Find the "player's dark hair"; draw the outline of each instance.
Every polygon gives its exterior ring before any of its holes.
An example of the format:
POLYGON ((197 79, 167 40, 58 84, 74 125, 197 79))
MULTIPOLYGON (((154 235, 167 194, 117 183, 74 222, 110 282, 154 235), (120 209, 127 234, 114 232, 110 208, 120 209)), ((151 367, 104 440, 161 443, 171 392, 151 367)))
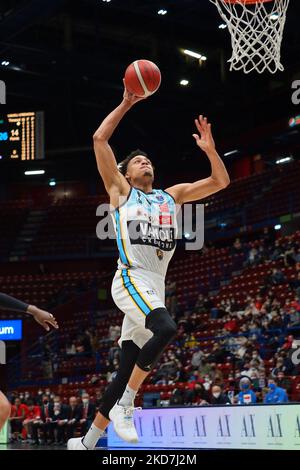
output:
POLYGON ((137 150, 132 151, 125 159, 118 164, 118 168, 121 173, 125 176, 126 174, 129 162, 135 157, 140 155, 149 158, 146 152, 143 151, 139 149, 135 149, 137 150))

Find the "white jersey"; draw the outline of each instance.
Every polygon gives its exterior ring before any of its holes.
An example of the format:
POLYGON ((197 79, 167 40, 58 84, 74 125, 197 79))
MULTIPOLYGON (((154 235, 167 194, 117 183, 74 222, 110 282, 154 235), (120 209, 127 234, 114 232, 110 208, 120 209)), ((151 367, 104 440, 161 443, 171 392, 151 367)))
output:
POLYGON ((176 216, 176 203, 172 196, 163 190, 155 189, 148 193, 136 188, 132 188, 125 203, 118 208, 112 213, 116 234, 119 253, 118 269, 136 268, 140 268, 165 277, 169 263, 174 253, 176 246, 177 225, 176 216))

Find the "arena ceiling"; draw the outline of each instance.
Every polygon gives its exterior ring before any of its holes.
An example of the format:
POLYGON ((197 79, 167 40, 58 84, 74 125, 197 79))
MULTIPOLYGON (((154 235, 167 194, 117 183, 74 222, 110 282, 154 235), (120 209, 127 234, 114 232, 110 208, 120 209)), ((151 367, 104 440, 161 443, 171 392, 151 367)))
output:
MULTIPOLYGON (((171 155, 174 162, 188 161, 195 150, 191 135, 193 131, 193 119, 197 113, 206 113, 214 124, 216 136, 222 143, 224 150, 229 150, 241 136, 260 126, 265 127, 299 113, 297 107, 291 103, 291 82, 300 77, 300 33, 297 17, 297 0, 291 0, 282 49, 285 71, 276 75, 252 73, 246 76, 239 72, 230 72, 227 62, 231 49, 228 29, 218 29, 221 20, 214 6, 207 0, 113 0, 109 2, 101 0, 34 0, 28 1, 2 0, 0 7, 0 64, 9 62, 9 65, 0 65, 0 78, 7 83, 7 109, 42 109, 46 111, 46 144, 49 158, 55 158, 55 149, 85 148, 91 146, 91 135, 100 121, 122 96, 122 78, 126 66, 136 58, 147 58, 157 63, 161 69, 163 79, 160 91, 145 103, 140 104, 128 117, 116 135, 114 143, 120 155, 138 146, 155 153, 171 155), (198 60, 189 58, 182 53, 182 49, 189 49, 202 53, 208 59, 200 65, 198 60), (184 87, 179 84, 181 79, 189 79, 189 86, 184 87), (157 12, 163 8, 168 13, 160 16, 157 12)), ((255 142, 248 140, 248 151, 256 151, 255 142)), ((272 146, 275 141, 269 140, 260 145, 272 146)), ((290 138, 283 133, 282 139, 290 138)))

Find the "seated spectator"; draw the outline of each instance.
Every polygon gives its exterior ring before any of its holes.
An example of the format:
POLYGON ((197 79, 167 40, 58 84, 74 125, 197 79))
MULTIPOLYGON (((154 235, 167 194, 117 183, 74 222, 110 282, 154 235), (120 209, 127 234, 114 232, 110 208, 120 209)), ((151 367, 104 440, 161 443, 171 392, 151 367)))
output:
POLYGON ((257 374, 258 374, 258 368, 256 367, 256 363, 251 361, 251 364, 250 362, 246 362, 245 361, 244 366, 241 372, 241 377, 246 377, 250 378, 252 373, 257 374))
POLYGON ((286 377, 283 371, 279 371, 277 377, 277 386, 281 388, 285 389, 288 394, 291 393, 292 389, 292 383, 288 376, 286 377))
POLYGON ((233 315, 229 315, 227 320, 224 325, 224 329, 225 329, 233 334, 238 332, 238 324, 237 320, 233 315))
POLYGON ((212 393, 211 404, 214 405, 220 405, 231 404, 231 402, 227 395, 223 392, 221 387, 218 385, 214 385, 212 388, 212 393))
POLYGON ((113 364, 113 360, 116 359, 120 360, 120 355, 121 351, 117 341, 115 341, 113 345, 113 346, 110 347, 109 351, 108 358, 111 364, 112 362, 113 364))
POLYGON ((286 367, 284 364, 284 358, 280 357, 278 357, 276 364, 276 366, 272 369, 271 374, 272 378, 276 378, 277 377, 279 372, 284 372, 286 371, 286 367))
POLYGON ((69 342, 71 343, 67 343, 66 348, 66 355, 68 356, 72 356, 76 354, 76 347, 74 343, 75 342, 69 342))
POLYGON ((20 398, 16 398, 14 403, 11 407, 11 414, 9 420, 11 428, 12 440, 17 441, 15 440, 21 439, 21 435, 23 426, 23 422, 25 419, 28 412, 27 406, 21 402, 20 398))
POLYGON ((222 371, 218 368, 216 363, 214 362, 215 363, 211 363, 211 369, 209 373, 209 376, 213 383, 215 383, 219 385, 222 385, 223 383, 223 375, 222 371))
POLYGON ((234 254, 239 254, 243 252, 243 248, 242 244, 240 240, 240 238, 236 238, 234 242, 233 247, 231 249, 231 254, 236 255, 234 254))
POLYGON ((296 264, 296 250, 294 246, 291 246, 287 248, 287 249, 284 253, 284 263, 286 267, 293 266, 296 264))
POLYGON ((56 442, 61 445, 67 443, 67 430, 69 411, 68 406, 63 404, 59 396, 55 396, 54 400, 53 409, 52 421, 49 423, 52 428, 54 433, 56 432, 56 442))
POLYGON ((50 392, 49 390, 49 396, 45 393, 42 398, 41 413, 41 419, 37 420, 32 423, 32 429, 33 445, 38 445, 41 443, 50 445, 54 443, 55 438, 54 437, 54 428, 51 424, 54 416, 53 411, 53 404, 49 402, 50 392), (42 438, 43 439, 39 440, 39 433, 42 438))
POLYGON ((269 379, 268 382, 269 392, 265 395, 264 402, 264 403, 269 404, 287 403, 289 401, 288 398, 286 391, 282 388, 278 387, 276 379, 269 379))
POLYGON ((109 328, 109 340, 113 341, 114 342, 119 338, 121 333, 121 329, 119 325, 113 323, 109 328))
POLYGON ((263 360, 260 356, 258 351, 256 350, 255 349, 252 353, 252 359, 254 362, 254 359, 259 366, 263 366, 264 365, 264 361, 263 360))
POLYGON ((208 376, 210 375, 206 375, 204 378, 204 380, 203 385, 206 391, 209 391, 211 387, 212 381, 210 377, 208 376))
POLYGON ((256 403, 257 400, 255 392, 251 389, 251 383, 249 379, 245 377, 240 380, 240 392, 238 395, 238 404, 251 404, 256 403))
POLYGON ((284 254, 284 251, 282 246, 281 245, 279 240, 276 240, 275 243, 274 249, 272 253, 271 252, 270 260, 273 261, 278 261, 278 260, 283 258, 284 254))
POLYGON ((203 357, 202 362, 199 368, 199 374, 201 378, 205 377, 205 375, 208 375, 211 370, 211 366, 208 362, 207 358, 205 357, 203 357))
POLYGON ((88 430, 90 427, 95 417, 96 411, 95 403, 94 405, 90 400, 90 398, 88 393, 83 393, 82 398, 82 404, 80 407, 79 411, 80 415, 80 419, 79 422, 81 426, 81 435, 85 435, 88 430))
POLYGON ((263 392, 261 388, 259 387, 253 387, 253 390, 256 396, 256 403, 263 403, 263 392))
POLYGON ((264 389, 267 385, 267 381, 265 371, 259 371, 258 380, 258 387, 262 389, 264 389))
POLYGON ((247 259, 245 263, 245 266, 250 266, 248 267, 255 266, 259 261, 258 250, 254 247, 252 247, 249 252, 248 255, 247 259))
POLYGON ((195 382, 197 383, 193 384, 193 388, 189 390, 186 391, 184 395, 184 404, 187 405, 204 405, 209 404, 209 396, 208 392, 204 389, 203 384, 199 382, 195 382))
POLYGON ((33 437, 33 432, 32 428, 33 424, 41 419, 41 410, 39 406, 35 405, 34 404, 33 400, 32 399, 27 401, 27 409, 25 414, 25 418, 23 422, 23 427, 24 425, 25 432, 27 439, 32 439, 33 437))
POLYGON ((191 365, 198 368, 200 367, 202 362, 202 358, 206 356, 205 355, 200 349, 201 348, 195 348, 191 361, 191 365))
POLYGON ((74 432, 79 422, 81 414, 80 413, 80 408, 77 403, 77 397, 73 396, 69 398, 69 404, 67 414, 67 419, 68 419, 66 427, 67 431, 67 440, 74 437, 74 432))
POLYGON ((213 347, 210 353, 207 358, 208 362, 213 363, 222 363, 225 361, 228 354, 226 350, 220 345, 217 342, 213 344, 213 347))
POLYGON ((292 349, 293 342, 294 340, 294 336, 292 335, 288 335, 286 342, 284 343, 281 349, 284 350, 288 350, 292 349))
POLYGON ((260 388, 259 385, 259 383, 258 372, 251 372, 250 374, 250 378, 254 391, 256 390, 254 389, 260 388))
POLYGON ((185 348, 193 348, 197 346, 197 341, 194 335, 193 334, 189 334, 187 337, 185 342, 184 345, 185 348))
POLYGON ((299 327, 300 325, 300 312, 295 309, 297 308, 293 307, 290 310, 289 314, 290 318, 289 327, 299 327))
POLYGON ((283 273, 279 270, 275 268, 274 268, 270 277, 271 282, 273 285, 277 285, 282 284, 285 282, 285 277, 283 273))

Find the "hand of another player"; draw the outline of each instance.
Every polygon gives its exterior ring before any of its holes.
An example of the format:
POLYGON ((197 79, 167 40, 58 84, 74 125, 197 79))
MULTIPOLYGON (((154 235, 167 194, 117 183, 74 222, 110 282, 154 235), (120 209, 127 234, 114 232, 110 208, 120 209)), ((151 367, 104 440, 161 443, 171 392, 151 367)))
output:
POLYGON ((50 313, 46 311, 40 309, 35 306, 30 305, 28 308, 27 312, 32 314, 34 318, 37 322, 38 323, 48 331, 50 330, 49 324, 50 325, 56 329, 60 328, 59 327, 57 322, 54 316, 50 313))
POLYGON ((195 123, 198 131, 199 131, 199 134, 192 134, 196 141, 196 144, 206 153, 210 152, 215 151, 215 143, 212 135, 211 128, 211 124, 207 122, 207 118, 202 115, 200 115, 198 119, 195 119, 195 123))
POLYGON ((125 80, 126 79, 123 79, 124 89, 123 99, 131 106, 142 100, 146 99, 148 97, 139 97, 131 93, 126 89, 125 80))

